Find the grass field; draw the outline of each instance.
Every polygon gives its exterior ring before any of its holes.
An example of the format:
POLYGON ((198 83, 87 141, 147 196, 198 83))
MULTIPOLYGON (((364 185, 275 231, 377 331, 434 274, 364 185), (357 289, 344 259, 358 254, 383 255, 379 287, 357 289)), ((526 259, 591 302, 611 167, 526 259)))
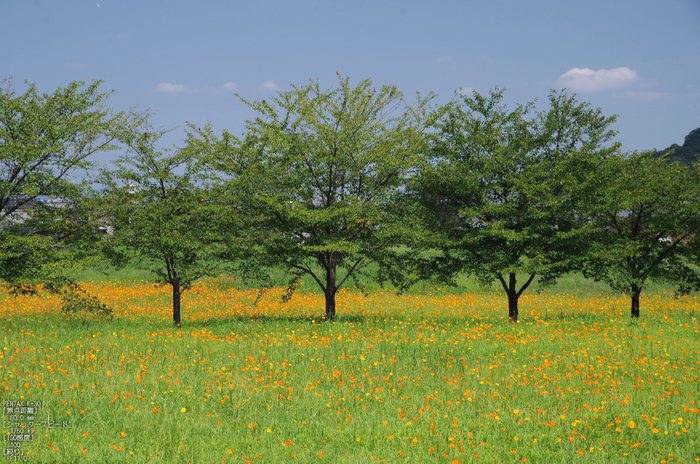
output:
MULTIPOLYGON (((42 401, 34 419, 34 441, 22 444, 20 457, 30 462, 235 463, 505 462, 560 463, 583 462, 700 462, 700 297, 675 297, 663 291, 644 295, 641 320, 630 321, 628 297, 580 291, 527 294, 521 298, 521 323, 508 324, 505 297, 494 292, 445 293, 439 289, 399 296, 376 289, 367 296, 355 290, 342 291, 338 299, 338 323, 319 322, 323 306, 321 294, 301 291, 286 306, 280 303, 281 290, 270 290, 253 306, 258 292, 237 287, 224 278, 205 281, 183 296, 183 328, 171 325, 170 290, 142 282, 97 281, 85 285, 116 309, 112 322, 69 319, 59 314, 57 301, 46 295, 16 297, 0 292, 0 391, 3 401, 42 401), (70 423, 71 427, 46 428, 44 422, 70 423)), ((5 438, 13 431, 3 426, 5 438)))

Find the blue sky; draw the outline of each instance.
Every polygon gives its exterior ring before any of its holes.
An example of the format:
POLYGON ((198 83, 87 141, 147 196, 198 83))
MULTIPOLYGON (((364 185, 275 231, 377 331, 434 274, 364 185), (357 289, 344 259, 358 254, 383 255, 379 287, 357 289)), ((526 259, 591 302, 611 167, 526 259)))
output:
POLYGON ((24 91, 24 79, 36 83, 41 91, 49 92, 72 81, 104 80, 103 90, 115 90, 109 102, 118 111, 134 105, 156 112, 151 123, 171 130, 166 142, 178 144, 187 120, 199 126, 211 121, 217 131, 225 128, 237 135, 243 134, 245 121, 254 116, 232 93, 254 100, 268 98, 278 91, 316 79, 326 88, 337 85, 336 70, 356 82, 371 76, 376 85, 395 85, 411 100, 415 92, 439 94, 438 103, 447 102, 460 88, 485 93, 494 86, 505 87, 508 106, 537 99, 544 104, 550 89, 571 88, 580 99, 620 117, 615 126, 624 150, 662 149, 673 143, 682 143, 684 135, 700 126, 700 0, 588 0, 580 3, 555 0, 428 1, 350 0, 339 1, 99 0, 0 0, 0 79, 12 77, 14 90, 24 91))

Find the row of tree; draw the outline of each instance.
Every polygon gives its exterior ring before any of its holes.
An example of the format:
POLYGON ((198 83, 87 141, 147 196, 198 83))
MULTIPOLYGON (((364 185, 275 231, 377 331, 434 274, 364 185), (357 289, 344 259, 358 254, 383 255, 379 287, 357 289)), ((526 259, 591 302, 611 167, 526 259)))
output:
POLYGON ((678 285, 680 292, 699 287, 700 171, 647 153, 622 153, 611 128, 616 116, 607 117, 565 91, 552 91, 545 110, 536 111, 534 102, 510 109, 502 103, 503 91, 497 88, 488 94, 458 95, 446 105, 432 105, 433 94, 410 105, 394 86, 375 87, 369 78, 353 86, 348 78, 339 77, 338 86, 326 91, 316 81, 281 93, 270 102, 241 100, 260 115, 248 123, 242 137, 189 125, 183 147, 162 150, 159 141, 164 132, 148 127, 147 115, 131 112, 112 114, 103 107, 107 94, 97 93, 98 81, 86 87, 81 82, 42 96, 32 85, 24 95, 16 96, 10 88, 0 97, 0 231, 0 279, 16 290, 30 291, 40 282, 61 292, 70 308, 106 307, 87 297, 75 299, 76 284, 66 279, 64 269, 98 259, 120 266, 132 262, 146 263, 173 292, 173 322, 181 323, 180 297, 197 279, 224 271, 269 283, 271 268, 290 272, 289 293, 303 275, 311 276, 325 295, 325 319, 336 319, 336 292, 374 265, 402 291, 424 278, 450 282, 460 273, 472 273, 485 283, 499 281, 508 297, 509 319, 518 321, 518 299, 537 276, 546 284, 571 271, 580 271, 631 295, 631 316, 639 317, 639 297, 648 279, 663 279, 678 285), (89 167, 88 155, 121 146, 125 152, 96 177, 78 184, 65 177, 72 171, 89 167), (36 206, 19 221, 18 214, 31 200, 60 195, 72 199, 66 208, 36 206), (99 225, 111 227, 111 235, 95 234, 99 225))

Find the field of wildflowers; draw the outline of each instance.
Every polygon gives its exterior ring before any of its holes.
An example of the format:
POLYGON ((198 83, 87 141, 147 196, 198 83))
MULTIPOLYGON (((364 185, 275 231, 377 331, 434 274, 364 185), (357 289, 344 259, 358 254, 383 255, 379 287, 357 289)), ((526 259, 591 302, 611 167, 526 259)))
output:
POLYGON ((142 282, 86 284, 88 290, 116 308, 112 322, 65 318, 50 295, 14 296, 0 292, 0 394, 3 400, 42 401, 34 426, 33 441, 22 445, 22 456, 35 463, 65 462, 200 463, 361 462, 507 462, 560 463, 583 462, 700 462, 700 298, 645 295, 641 320, 630 321, 627 296, 528 294, 521 298, 521 323, 507 323, 503 295, 493 293, 445 294, 437 291, 398 296, 388 292, 342 291, 338 299, 338 323, 328 324, 317 319, 323 308, 322 295, 299 292, 287 304, 280 303, 281 289, 269 290, 254 304, 258 291, 232 288, 223 278, 201 283, 183 297, 183 327, 172 327, 169 289, 142 282), (71 428, 45 426, 46 421, 71 422, 71 428))

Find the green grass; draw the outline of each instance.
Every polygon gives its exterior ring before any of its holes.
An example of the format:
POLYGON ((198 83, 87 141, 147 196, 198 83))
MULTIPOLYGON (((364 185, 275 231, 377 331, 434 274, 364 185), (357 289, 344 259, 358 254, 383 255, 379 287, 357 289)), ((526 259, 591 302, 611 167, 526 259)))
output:
MULTIPOLYGON (((542 292, 564 294, 617 294, 607 284, 589 279, 577 272, 572 272, 561 277, 554 285, 543 287, 536 278, 525 293, 537 293, 542 292)), ((155 275, 135 264, 121 269, 99 267, 90 267, 74 271, 71 276, 81 282, 147 282, 155 280, 155 275)), ((475 278, 469 275, 461 274, 456 277, 456 285, 452 286, 441 285, 437 286, 441 291, 454 294, 491 292, 496 293, 504 293, 499 281, 495 281, 490 285, 485 286, 475 278)), ((370 266, 365 276, 360 276, 357 282, 349 279, 344 287, 355 287, 357 283, 367 292, 377 292, 387 287, 391 289, 391 285, 381 286, 376 280, 376 267, 370 266)), ((644 294, 655 294, 673 292, 675 287, 669 283, 649 281, 645 286, 644 294)), ((437 285, 427 282, 419 282, 407 291, 408 295, 435 290, 437 285)), ((320 292, 319 287, 311 276, 306 275, 302 277, 303 284, 299 287, 308 292, 320 292)), ((283 282, 291 276, 280 270, 274 270, 272 278, 273 282, 283 282)), ((256 283, 243 281, 236 281, 231 284, 236 288, 247 288, 256 283)), ((527 276, 520 276, 518 282, 524 282, 527 276)), ((204 280, 211 281, 216 279, 205 278, 204 280)))
MULTIPOLYGON (((222 285, 204 286, 186 308, 187 327, 175 328, 150 314, 91 323, 61 317, 44 298, 0 295, 1 323, 0 391, 4 400, 43 402, 36 415, 34 441, 21 447, 30 462, 131 462, 135 463, 280 462, 358 463, 377 462, 533 462, 537 463, 604 462, 694 462, 700 459, 700 329, 698 297, 675 299, 662 295, 647 298, 642 320, 629 322, 626 299, 607 295, 532 294, 522 302, 526 318, 516 326, 505 321, 502 297, 496 293, 392 296, 391 292, 366 298, 357 292, 344 293, 338 324, 314 323, 308 306, 316 301, 306 296, 268 317, 206 319, 207 307, 240 295, 222 285), (44 428, 45 421, 71 422, 71 428, 44 428)), ((144 294, 135 298, 147 313, 167 315, 167 301, 144 294)), ((125 300, 149 287, 132 283, 109 295, 125 300)))

